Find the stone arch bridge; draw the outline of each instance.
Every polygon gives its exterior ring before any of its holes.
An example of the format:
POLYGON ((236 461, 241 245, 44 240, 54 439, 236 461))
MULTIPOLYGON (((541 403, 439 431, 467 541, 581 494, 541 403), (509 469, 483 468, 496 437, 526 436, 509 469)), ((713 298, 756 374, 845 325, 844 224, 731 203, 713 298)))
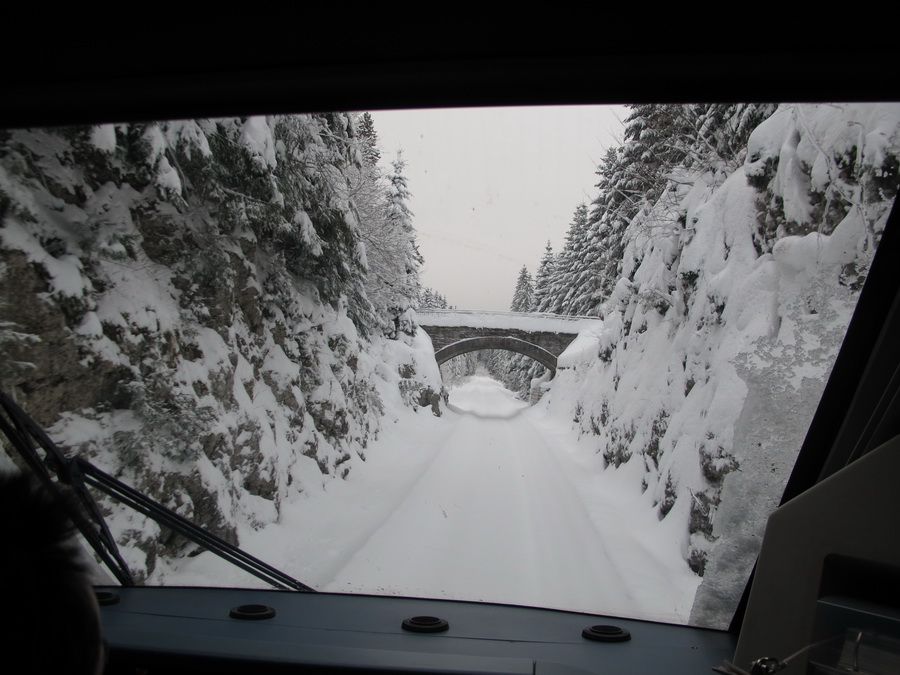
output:
POLYGON ((557 365, 557 358, 574 339, 586 322, 596 320, 583 317, 573 317, 543 313, 496 312, 465 310, 419 310, 418 315, 419 325, 431 338, 435 351, 435 356, 439 365, 454 357, 470 352, 486 349, 500 349, 526 355, 545 366, 553 378, 557 365))

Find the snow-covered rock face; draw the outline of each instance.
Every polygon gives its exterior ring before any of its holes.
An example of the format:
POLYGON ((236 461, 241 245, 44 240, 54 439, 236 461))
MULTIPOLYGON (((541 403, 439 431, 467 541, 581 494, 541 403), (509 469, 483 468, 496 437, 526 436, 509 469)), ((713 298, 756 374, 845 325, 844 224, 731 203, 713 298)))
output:
MULTIPOLYGON (((427 337, 415 331, 415 315, 406 316, 396 341, 378 337, 381 320, 373 315, 363 287, 364 271, 356 220, 346 196, 346 172, 358 155, 349 120, 344 114, 120 125, 72 129, 0 132, 0 356, 4 364, 0 381, 67 451, 80 453, 130 484, 234 543, 240 531, 277 520, 282 499, 346 473, 347 461, 377 435, 385 406, 417 405, 422 389, 440 390, 440 378, 427 337)), ((152 522, 112 504, 104 504, 132 570, 152 581, 158 554, 186 554, 185 543, 163 536, 152 522)))
POLYGON ((592 434, 610 472, 640 464, 643 489, 653 495, 659 517, 683 522, 682 554, 697 574, 704 575, 690 620, 697 624, 726 627, 754 562, 767 516, 777 504, 839 348, 897 189, 900 151, 900 105, 784 105, 750 134, 744 166, 729 174, 714 168, 676 177, 659 200, 640 210, 627 226, 620 278, 602 308, 604 327, 576 339, 578 353, 564 354, 550 394, 543 403, 552 414, 574 417, 583 432, 592 434))

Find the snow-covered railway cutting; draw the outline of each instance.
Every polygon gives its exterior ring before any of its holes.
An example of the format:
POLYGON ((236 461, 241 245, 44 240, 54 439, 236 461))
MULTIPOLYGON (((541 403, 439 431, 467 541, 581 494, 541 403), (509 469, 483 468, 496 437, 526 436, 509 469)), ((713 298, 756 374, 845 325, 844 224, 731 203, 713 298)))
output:
POLYGON ((574 317, 542 313, 498 312, 463 310, 424 310, 419 312, 419 325, 431 338, 438 364, 442 364, 452 358, 469 352, 487 349, 501 349, 525 355, 544 365, 550 372, 551 378, 555 374, 557 358, 587 324, 597 322, 596 318, 574 317))

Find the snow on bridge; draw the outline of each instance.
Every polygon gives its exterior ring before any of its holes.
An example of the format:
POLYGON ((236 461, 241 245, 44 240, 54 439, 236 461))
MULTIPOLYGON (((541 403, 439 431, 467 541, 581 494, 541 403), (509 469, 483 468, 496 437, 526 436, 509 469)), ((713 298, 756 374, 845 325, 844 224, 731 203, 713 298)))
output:
POLYGON ((552 378, 557 366, 557 358, 582 330, 602 326, 602 320, 590 317, 575 317, 552 314, 464 310, 423 310, 418 313, 418 324, 431 338, 435 351, 435 355, 439 364, 468 352, 486 349, 502 349, 526 355, 538 361, 548 369, 552 378))
POLYGON ((419 319, 419 324, 438 327, 461 327, 522 330, 528 332, 543 332, 575 335, 584 328, 596 325, 601 321, 597 317, 571 316, 548 313, 534 313, 470 310, 419 310, 417 314, 419 319))

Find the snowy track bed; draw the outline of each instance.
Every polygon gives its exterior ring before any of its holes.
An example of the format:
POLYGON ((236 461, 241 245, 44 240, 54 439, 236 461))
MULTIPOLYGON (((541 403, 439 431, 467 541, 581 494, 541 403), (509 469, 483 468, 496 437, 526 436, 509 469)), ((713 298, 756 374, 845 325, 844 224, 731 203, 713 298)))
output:
MULTIPOLYGON (((321 493, 301 496, 284 510, 282 522, 257 532, 242 532, 242 546, 321 590, 449 598, 521 604, 685 622, 698 580, 685 565, 679 541, 656 516, 649 503, 614 471, 601 472, 596 454, 534 408, 526 409, 495 381, 476 376, 452 392, 451 400, 462 413, 451 412, 440 419, 411 414, 397 422, 369 453, 370 460, 356 464, 348 481, 329 483, 321 493)), ((219 576, 220 566, 205 553, 179 570, 166 582, 193 583, 219 576)))

